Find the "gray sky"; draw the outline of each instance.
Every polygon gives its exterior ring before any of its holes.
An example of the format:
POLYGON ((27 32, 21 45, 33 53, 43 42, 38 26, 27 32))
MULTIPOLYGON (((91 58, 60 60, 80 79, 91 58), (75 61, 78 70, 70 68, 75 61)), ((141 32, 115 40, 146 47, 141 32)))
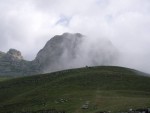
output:
POLYGON ((93 40, 97 40, 97 37, 109 38, 121 53, 120 61, 118 65, 132 67, 150 73, 150 36, 150 0, 0 0, 0 50, 5 52, 9 50, 9 48, 13 48, 17 49, 21 51, 25 59, 30 60, 34 59, 37 53, 45 44, 51 37, 57 34, 61 34, 64 32, 72 32, 70 33, 79 32, 88 36, 93 40))

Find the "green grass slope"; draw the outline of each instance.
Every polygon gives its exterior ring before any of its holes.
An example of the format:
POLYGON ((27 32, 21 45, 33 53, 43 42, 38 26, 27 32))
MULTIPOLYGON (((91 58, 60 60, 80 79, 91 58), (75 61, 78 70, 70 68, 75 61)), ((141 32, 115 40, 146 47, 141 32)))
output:
POLYGON ((113 112, 126 110, 130 108, 136 109, 137 108, 150 107, 150 77, 143 76, 142 72, 138 74, 135 70, 119 67, 111 67, 99 66, 101 67, 96 67, 76 69, 69 70, 40 75, 26 77, 16 78, 0 82, 0 113, 11 112, 17 111, 15 112, 24 111, 35 111, 43 109, 50 109, 63 110, 69 113, 95 113, 99 111, 111 111, 113 112), (88 109, 82 109, 82 107, 88 105, 88 109))
POLYGON ((8 80, 12 78, 13 78, 15 77, 7 76, 0 76, 0 82, 3 81, 8 80))

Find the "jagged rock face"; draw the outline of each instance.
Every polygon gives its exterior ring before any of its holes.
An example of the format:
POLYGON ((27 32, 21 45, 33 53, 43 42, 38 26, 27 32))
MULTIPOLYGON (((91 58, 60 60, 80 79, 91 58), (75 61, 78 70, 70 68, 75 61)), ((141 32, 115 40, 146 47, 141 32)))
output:
POLYGON ((11 49, 6 53, 5 58, 6 56, 8 60, 23 60, 23 56, 22 56, 20 51, 13 49, 11 49))
POLYGON ((65 33, 62 35, 57 35, 55 36, 47 42, 44 48, 39 51, 35 60, 36 63, 39 64, 39 68, 41 71, 46 70, 50 71, 54 71, 63 69, 63 68, 67 63, 66 61, 70 62, 70 60, 73 60, 76 56, 77 55, 76 52, 78 48, 78 47, 82 41, 82 39, 84 36, 78 33, 74 34, 65 33))

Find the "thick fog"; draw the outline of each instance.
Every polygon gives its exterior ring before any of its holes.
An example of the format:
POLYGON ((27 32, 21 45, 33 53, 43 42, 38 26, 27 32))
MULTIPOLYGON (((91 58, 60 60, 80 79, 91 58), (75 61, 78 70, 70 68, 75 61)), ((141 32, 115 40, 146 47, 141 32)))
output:
POLYGON ((149 33, 150 25, 150 0, 0 0, 0 50, 5 52, 9 50, 9 48, 14 48, 21 51, 25 59, 29 60, 33 60, 40 49, 44 47, 45 44, 52 36, 61 34, 65 32, 69 32, 74 33, 78 32, 89 37, 91 41, 90 44, 95 41, 94 46, 99 43, 99 38, 105 38, 110 40, 119 52, 119 56, 118 61, 115 65, 125 66, 137 69, 146 72, 150 73, 150 59, 149 61, 150 55, 150 31, 149 33))

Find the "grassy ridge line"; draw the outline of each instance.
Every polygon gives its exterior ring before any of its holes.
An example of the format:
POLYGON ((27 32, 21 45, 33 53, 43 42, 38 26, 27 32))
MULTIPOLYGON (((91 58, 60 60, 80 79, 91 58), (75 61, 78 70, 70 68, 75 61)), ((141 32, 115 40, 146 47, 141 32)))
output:
MULTIPOLYGON (((81 68, 83 67, 79 68, 71 69, 59 71, 50 73, 41 74, 28 76, 21 76, 23 77, 19 76, 20 77, 14 76, 14 78, 12 74, 12 76, 0 76, 1 77, 6 77, 11 78, 18 79, 22 78, 20 79, 25 78, 30 78, 39 77, 40 79, 41 75, 43 77, 49 75, 57 75, 61 73, 76 72, 87 71, 87 69, 97 69, 101 68, 101 70, 107 68, 107 72, 109 70, 115 72, 116 71, 121 72, 127 72, 128 71, 134 73, 135 72, 140 73, 138 74, 143 76, 144 73, 136 70, 124 67, 114 66, 96 66, 94 67, 85 67, 81 68), (121 71, 120 70, 121 68, 121 71)), ((144 75, 148 75, 150 74, 146 74, 144 75)))

